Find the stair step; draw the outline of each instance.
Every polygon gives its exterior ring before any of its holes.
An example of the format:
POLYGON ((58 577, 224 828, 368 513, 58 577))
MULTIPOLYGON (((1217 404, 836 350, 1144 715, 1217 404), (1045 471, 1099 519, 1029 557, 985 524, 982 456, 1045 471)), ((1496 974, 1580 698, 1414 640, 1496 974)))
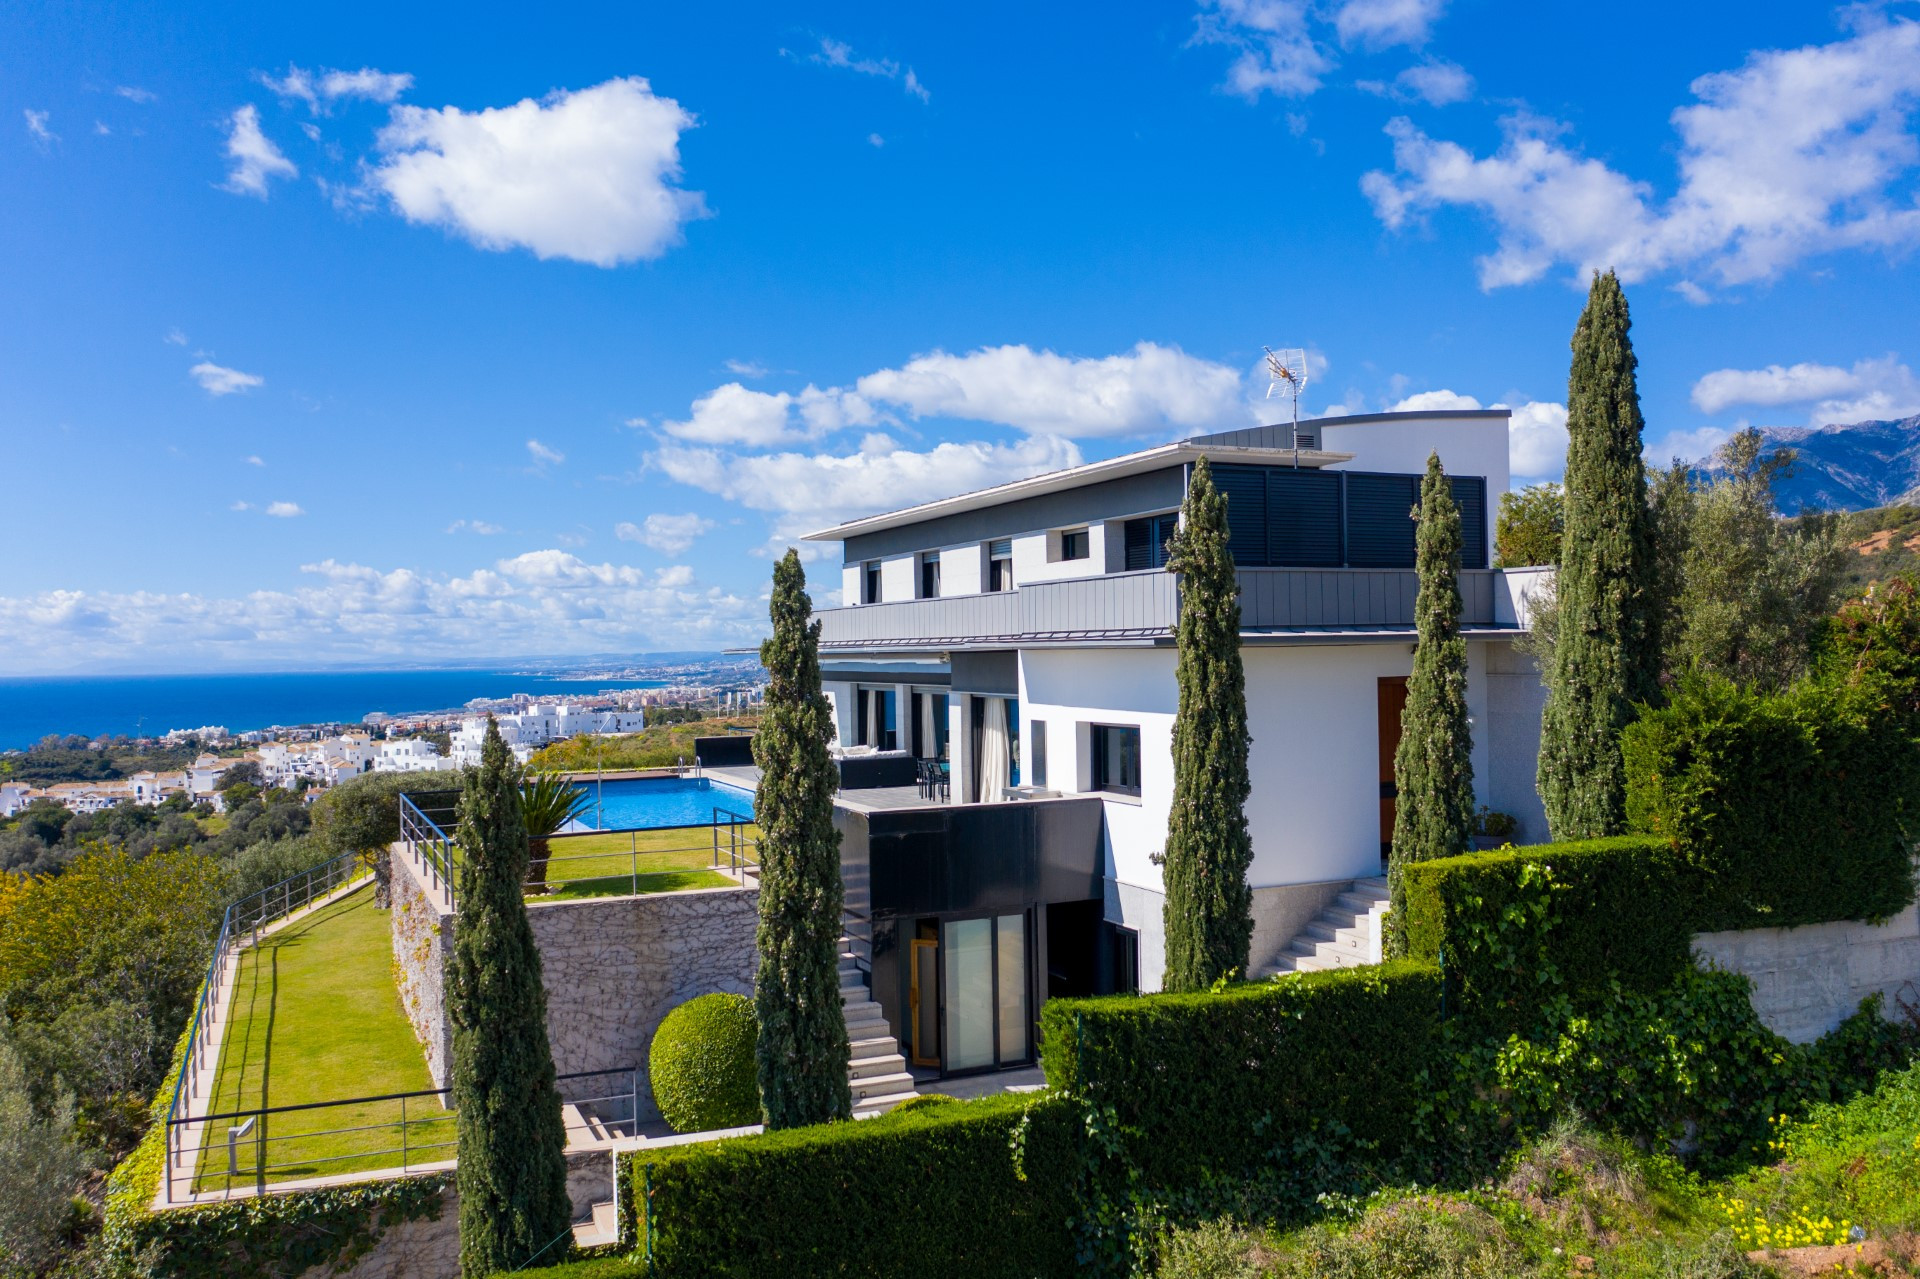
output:
POLYGON ((850 1060, 857 1061, 876 1056, 882 1056, 898 1051, 898 1041, 890 1034, 859 1038, 850 1037, 850 1060))
POLYGON ((590 1219, 573 1224, 572 1231, 576 1246, 584 1249, 618 1244, 618 1224, 613 1202, 608 1201, 593 1204, 590 1219))
POLYGON ((864 1079, 853 1085, 853 1100, 856 1108, 868 1104, 870 1099, 902 1091, 914 1092, 914 1080, 910 1073, 902 1070, 889 1074, 879 1075, 864 1079))
POLYGON ((1339 895, 1335 900, 1336 905, 1358 915, 1369 915, 1386 906, 1389 900, 1386 896, 1373 897, 1347 892, 1339 895))
POLYGON ((866 1080, 898 1075, 906 1072, 905 1058, 897 1051, 890 1054, 856 1060, 849 1063, 848 1072, 850 1083, 863 1084, 866 1080))
MULTIPOLYGON (((850 1027, 857 1023, 862 1024, 879 1020, 884 1026, 884 1016, 878 1004, 870 1000, 865 1000, 854 1003, 843 1004, 843 1018, 850 1027)), ((849 1037, 853 1037, 850 1030, 849 1037)))
POLYGON ((1355 887, 1377 891, 1381 896, 1389 893, 1389 880, 1383 875, 1353 880, 1355 887))
POLYGON ((864 982, 843 982, 838 989, 843 1003, 863 1001, 870 998, 871 992, 864 982))
POLYGON ((887 1023, 876 1014, 874 1017, 862 1020, 847 1019, 847 1031, 850 1042, 886 1037, 891 1037, 891 1030, 887 1023))

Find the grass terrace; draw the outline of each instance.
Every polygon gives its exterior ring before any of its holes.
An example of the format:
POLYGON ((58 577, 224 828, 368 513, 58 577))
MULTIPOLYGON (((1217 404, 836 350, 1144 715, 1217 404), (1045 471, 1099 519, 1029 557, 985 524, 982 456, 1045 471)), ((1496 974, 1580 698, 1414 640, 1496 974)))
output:
POLYGON ((738 881, 713 869, 728 866, 731 848, 750 860, 756 860, 757 827, 745 825, 736 828, 699 826, 555 836, 551 838, 547 878, 550 889, 540 900, 564 900, 599 896, 647 894, 735 886, 738 881))
MULTIPOLYGON (((241 954, 233 1007, 220 1052, 220 1070, 207 1113, 226 1114, 434 1088, 393 981, 389 912, 375 908, 370 884, 283 928, 241 954)), ((229 1175, 228 1131, 244 1119, 212 1121, 194 1185, 196 1191, 242 1188, 268 1183, 400 1166, 403 1145, 412 1164, 453 1157, 454 1117, 433 1096, 263 1115, 237 1145, 238 1177, 229 1175)))

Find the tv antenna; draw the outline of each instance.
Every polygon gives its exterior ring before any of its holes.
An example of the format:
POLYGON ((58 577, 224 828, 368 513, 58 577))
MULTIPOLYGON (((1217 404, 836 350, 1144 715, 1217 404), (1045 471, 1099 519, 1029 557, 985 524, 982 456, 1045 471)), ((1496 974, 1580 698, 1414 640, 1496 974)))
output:
POLYGON ((1292 437, 1295 451, 1296 467, 1299 444, 1299 398, 1309 379, 1305 351, 1295 348, 1284 348, 1279 351, 1265 347, 1269 384, 1265 398, 1271 398, 1277 391, 1290 397, 1292 407, 1292 437))

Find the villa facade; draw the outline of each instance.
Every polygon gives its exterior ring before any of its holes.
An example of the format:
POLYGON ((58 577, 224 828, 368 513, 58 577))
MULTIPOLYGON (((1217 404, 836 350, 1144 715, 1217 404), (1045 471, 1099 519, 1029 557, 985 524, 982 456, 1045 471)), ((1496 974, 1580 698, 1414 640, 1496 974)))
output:
POLYGON ((849 908, 871 922, 872 990, 916 1064, 956 1071, 1031 1061, 1039 1003, 1051 996, 1160 987, 1164 964, 1162 867, 1171 800, 1178 584, 1164 563, 1194 462, 1206 456, 1224 493, 1240 585, 1253 789, 1246 810, 1253 840, 1254 972, 1272 971, 1318 915, 1381 873, 1393 819, 1393 756, 1413 653, 1414 503, 1429 452, 1438 452, 1464 516, 1462 583, 1477 801, 1516 818, 1519 843, 1548 837, 1534 782, 1543 689, 1530 658, 1515 648, 1540 571, 1491 568, 1496 503, 1509 484, 1506 410, 1360 415, 1208 435, 825 529, 809 538, 842 545, 842 607, 821 611, 823 685, 834 706, 843 770, 885 771, 891 759, 919 779, 914 791, 847 788, 838 805, 849 908))

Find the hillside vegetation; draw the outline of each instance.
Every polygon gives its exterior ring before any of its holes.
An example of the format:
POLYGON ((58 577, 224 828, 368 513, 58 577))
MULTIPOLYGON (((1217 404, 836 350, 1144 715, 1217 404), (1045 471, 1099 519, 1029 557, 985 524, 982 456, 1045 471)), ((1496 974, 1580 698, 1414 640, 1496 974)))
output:
POLYGON ((758 726, 758 714, 752 713, 653 727, 632 734, 610 735, 585 734, 551 744, 535 754, 530 761, 530 769, 584 772, 667 767, 683 762, 690 765, 696 754, 695 739, 702 737, 750 733, 758 726))
POLYGON ((1841 537, 1854 553, 1848 557, 1845 575, 1848 594, 1857 594, 1870 584, 1887 579, 1899 573, 1920 570, 1920 505, 1893 505, 1848 514, 1842 517, 1841 537))

